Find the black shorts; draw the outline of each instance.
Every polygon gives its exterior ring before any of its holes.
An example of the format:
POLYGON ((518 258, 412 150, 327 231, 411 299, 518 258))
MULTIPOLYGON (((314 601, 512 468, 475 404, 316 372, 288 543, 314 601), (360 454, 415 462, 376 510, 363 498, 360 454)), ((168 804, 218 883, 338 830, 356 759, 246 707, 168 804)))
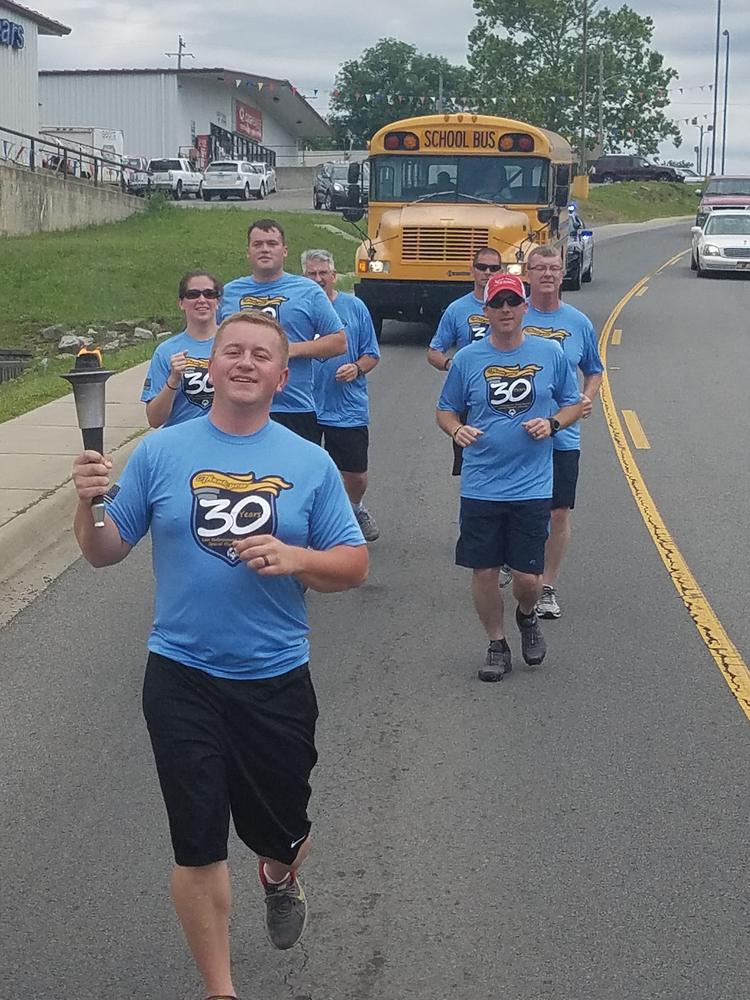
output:
POLYGON ((312 827, 306 813, 310 794, 309 776, 317 760, 314 738, 318 709, 307 664, 272 678, 256 680, 225 680, 150 652, 148 659, 143 691, 143 707, 167 812, 176 864, 195 867, 226 860, 230 813, 238 836, 255 853, 290 865, 312 827))
POLYGON ((579 471, 580 450, 554 450, 553 455, 553 486, 552 509, 568 508, 572 510, 575 505, 576 489, 579 471))
POLYGON ((363 473, 367 471, 368 465, 369 430, 367 426, 347 427, 337 427, 328 425, 318 424, 317 428, 318 438, 316 443, 321 443, 341 472, 358 473, 363 473))
POLYGON ((314 443, 319 443, 316 412, 300 411, 291 412, 281 411, 272 411, 270 415, 271 419, 290 429, 299 436, 314 443))
POLYGON ((475 569, 493 568, 507 565, 518 572, 541 575, 544 569, 544 553, 548 532, 551 503, 549 499, 507 502, 478 500, 460 497, 460 535, 456 548, 456 565, 475 569))

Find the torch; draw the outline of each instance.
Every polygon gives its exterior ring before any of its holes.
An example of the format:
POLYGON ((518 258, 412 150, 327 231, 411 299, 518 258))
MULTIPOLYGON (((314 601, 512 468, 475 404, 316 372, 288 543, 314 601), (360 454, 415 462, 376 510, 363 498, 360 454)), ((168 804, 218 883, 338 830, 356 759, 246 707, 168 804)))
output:
MULTIPOLYGON (((84 449, 96 451, 103 455, 104 447, 105 402, 105 381, 115 373, 102 368, 102 354, 98 349, 90 350, 83 347, 76 357, 73 370, 60 376, 72 385, 78 421, 82 434, 84 449)), ((105 507, 103 496, 93 497, 91 502, 93 519, 95 527, 103 527, 105 507)))

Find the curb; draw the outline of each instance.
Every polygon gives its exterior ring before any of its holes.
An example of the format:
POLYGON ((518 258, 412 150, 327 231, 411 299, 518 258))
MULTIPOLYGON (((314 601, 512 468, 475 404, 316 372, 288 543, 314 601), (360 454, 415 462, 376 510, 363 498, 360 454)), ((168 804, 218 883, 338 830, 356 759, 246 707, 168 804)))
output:
MULTIPOLYGON (((0 527, 0 550, 4 554, 0 571, 0 628, 7 624, 25 607, 35 599, 69 566, 81 555, 73 533, 73 516, 78 499, 71 478, 50 491, 41 499, 0 527)), ((145 430, 112 452, 113 464, 112 477, 119 475, 131 453, 143 438, 145 430)))

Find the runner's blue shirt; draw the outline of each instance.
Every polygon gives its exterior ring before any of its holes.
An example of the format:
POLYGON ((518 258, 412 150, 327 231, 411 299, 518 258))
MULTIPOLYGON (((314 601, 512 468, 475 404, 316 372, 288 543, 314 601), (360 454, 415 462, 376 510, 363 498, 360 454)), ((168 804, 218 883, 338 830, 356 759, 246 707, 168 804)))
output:
MULTIPOLYGON (((523 324, 524 333, 555 341, 559 343, 577 381, 579 369, 585 376, 603 373, 603 367, 598 349, 596 333, 591 322, 585 314, 567 303, 563 303, 553 312, 542 312, 529 305, 523 324)), ((555 450, 579 450, 581 445, 580 423, 576 422, 572 426, 561 431, 554 437, 553 446, 555 450)))
MULTIPOLYGON (((236 279, 226 284, 216 317, 219 322, 235 312, 258 310, 272 316, 280 322, 291 344, 307 342, 321 336, 338 332, 342 326, 341 321, 322 289, 310 279, 284 272, 280 278, 271 282, 260 282, 249 276, 236 279)), ((271 408, 273 412, 314 412, 312 358, 293 358, 289 364, 289 380, 283 392, 276 395, 271 408)))
POLYGON ((347 354, 314 362, 314 395, 318 422, 324 425, 344 427, 366 426, 369 422, 369 411, 367 377, 363 375, 350 382, 337 382, 335 376, 337 369, 343 364, 356 362, 362 356, 381 357, 371 316, 364 303, 350 294, 339 293, 333 301, 333 306, 339 316, 345 331, 347 342, 347 354))
POLYGON ((164 427, 175 425, 203 415, 209 410, 213 401, 213 387, 208 377, 208 361, 213 343, 213 337, 208 340, 196 340, 186 330, 160 342, 154 351, 142 391, 141 401, 147 403, 157 396, 164 386, 171 370, 169 357, 181 351, 187 351, 187 367, 181 379, 179 388, 175 391, 172 409, 164 427))
POLYGON ((483 311, 483 302, 472 292, 452 302, 443 313, 436 332, 428 347, 445 353, 452 347, 459 349, 471 343, 484 338, 489 328, 489 323, 483 311))
POLYGON ((438 403, 438 409, 467 415, 466 423, 483 431, 476 442, 464 449, 460 492, 462 497, 483 500, 506 501, 543 499, 552 497, 552 437, 535 441, 522 426, 528 419, 553 416, 561 407, 578 403, 580 395, 574 376, 559 346, 554 341, 525 336, 520 346, 512 351, 501 351, 487 338, 469 345, 457 353, 449 370, 438 403))
POLYGON ((217 429, 209 415, 205 420, 180 424, 146 437, 107 496, 107 510, 125 542, 133 546, 151 529, 153 566, 156 583, 155 618, 147 647, 152 651, 221 678, 252 679, 280 675, 309 660, 308 624, 302 585, 292 576, 260 576, 237 558, 232 543, 251 534, 271 534, 288 544, 325 550, 341 544, 365 544, 335 465, 323 450, 271 420, 249 436, 232 436, 217 429))

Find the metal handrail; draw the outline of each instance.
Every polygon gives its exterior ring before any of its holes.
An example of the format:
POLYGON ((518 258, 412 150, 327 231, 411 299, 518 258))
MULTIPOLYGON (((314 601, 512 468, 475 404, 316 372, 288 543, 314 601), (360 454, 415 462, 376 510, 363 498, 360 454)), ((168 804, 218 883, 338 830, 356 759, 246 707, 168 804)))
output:
POLYGON ((15 166, 24 166, 34 173, 40 168, 53 170, 67 179, 69 175, 77 179, 92 180, 95 186, 107 183, 117 183, 124 192, 126 189, 125 176, 122 163, 104 156, 84 152, 80 143, 76 147, 68 146, 56 139, 31 135, 0 125, 0 134, 7 134, 28 141, 28 155, 24 163, 19 161, 19 156, 24 153, 23 145, 16 157, 8 157, 5 140, 0 140, 0 161, 12 162, 15 166), (52 155, 57 160, 53 168, 40 156, 45 150, 52 151, 52 155), (109 169, 116 174, 116 180, 112 182, 105 180, 105 169, 109 169), (84 170, 84 164, 93 164, 93 176, 84 170), (77 162, 79 174, 69 169, 77 162))

